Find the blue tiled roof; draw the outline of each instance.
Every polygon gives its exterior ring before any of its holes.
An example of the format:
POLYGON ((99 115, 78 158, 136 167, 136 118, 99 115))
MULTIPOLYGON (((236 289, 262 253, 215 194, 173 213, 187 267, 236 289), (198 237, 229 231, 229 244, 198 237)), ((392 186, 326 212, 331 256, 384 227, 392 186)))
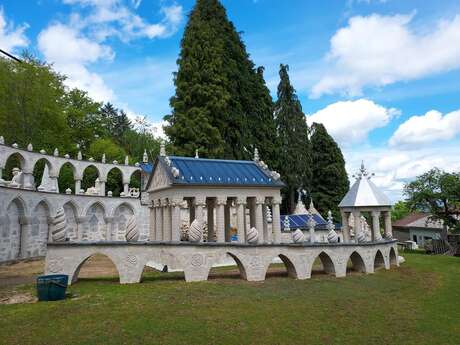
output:
MULTIPOLYGON (((303 214, 299 215, 283 215, 280 217, 281 229, 284 230, 284 222, 286 217, 288 217, 291 231, 292 230, 299 229, 303 230, 307 230, 308 228, 308 222, 309 216, 306 214, 303 214)), ((327 223, 325 220, 318 215, 317 214, 313 214, 313 219, 315 220, 316 224, 315 228, 324 228, 327 223)))
MULTIPOLYGON (((171 166, 179 169, 179 176, 174 178, 174 184, 217 185, 249 185, 281 187, 285 185, 279 180, 275 180, 270 176, 269 172, 264 170, 253 161, 225 160, 170 156, 171 166)), ((165 165, 166 164, 165 157, 159 157, 165 165)))
POLYGON ((153 165, 154 167, 153 163, 141 163, 140 166, 143 171, 148 174, 151 174, 153 170, 153 165))

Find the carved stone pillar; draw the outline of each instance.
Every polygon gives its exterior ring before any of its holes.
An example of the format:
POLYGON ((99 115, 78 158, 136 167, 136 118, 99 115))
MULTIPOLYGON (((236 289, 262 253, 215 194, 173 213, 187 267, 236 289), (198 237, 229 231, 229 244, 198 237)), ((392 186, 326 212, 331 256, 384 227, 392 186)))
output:
POLYGON ((151 204, 149 207, 149 214, 150 218, 149 222, 150 226, 149 231, 149 241, 155 241, 156 239, 156 216, 156 212, 153 200, 151 204))
POLYGON ((75 179, 75 193, 76 195, 80 194, 81 186, 81 179, 75 179))
MULTIPOLYGON (((265 243, 270 243, 271 239, 269 235, 269 230, 268 223, 266 215, 267 215, 267 208, 270 207, 266 204, 263 204, 262 208, 263 216, 263 242, 265 243)), ((262 244, 262 241, 260 241, 261 242, 262 244)))
POLYGON ((108 241, 116 240, 117 235, 114 229, 115 218, 113 217, 104 217, 104 218, 106 225, 106 229, 105 240, 108 241))
POLYGON ((181 205, 183 201, 183 199, 177 198, 178 199, 173 199, 171 204, 172 210, 171 231, 171 241, 179 242, 180 240, 180 213, 181 205))
POLYGON ((244 243, 245 241, 245 212, 246 198, 238 198, 237 201, 237 226, 238 242, 240 243, 244 243))
POLYGON ((215 200, 213 199, 207 199, 206 203, 207 211, 207 222, 208 236, 207 241, 210 242, 215 242, 214 225, 214 216, 215 200))
POLYGON ((103 180, 99 180, 99 195, 101 196, 105 196, 105 192, 106 186, 105 188, 106 183, 107 182, 103 180))
POLYGON ((263 210, 263 206, 265 202, 265 198, 262 198, 258 197, 255 201, 255 226, 258 231, 259 237, 259 243, 264 243, 264 231, 263 216, 264 218, 263 210))
POLYGON ((156 224, 155 230, 156 236, 156 240, 158 241, 162 241, 163 239, 163 212, 160 200, 156 200, 155 202, 156 218, 155 216, 156 224))
POLYGON ((227 203, 227 198, 225 197, 218 197, 217 199, 216 214, 216 218, 217 238, 217 242, 218 242, 222 243, 226 241, 225 234, 225 207, 227 203))
POLYGON ((30 255, 28 255, 28 250, 29 238, 31 235, 32 217, 22 216, 20 218, 19 216, 20 229, 19 233, 20 239, 19 243, 20 243, 19 251, 17 257, 20 258, 26 258, 30 255))
POLYGON ((361 226, 361 212, 356 210, 354 212, 353 210, 354 223, 354 227, 355 239, 354 237, 355 243, 358 243, 358 234, 362 231, 361 226))
POLYGON ((346 243, 350 242, 350 236, 349 217, 349 213, 347 212, 341 211, 342 227, 342 231, 344 242, 346 243))
POLYGON ((162 201, 163 215, 163 240, 166 241, 170 241, 171 239, 171 210, 168 199, 163 199, 162 201))
POLYGON ((281 198, 277 197, 272 199, 273 211, 272 219, 273 218, 272 222, 273 236, 273 243, 278 244, 281 242, 281 233, 280 214, 280 210, 281 198))
POLYGON ((201 223, 203 224, 204 222, 203 208, 206 206, 206 199, 204 198, 196 198, 195 201, 195 219, 201 223))
POLYGON ((125 197, 128 197, 129 195, 129 183, 124 183, 123 186, 123 190, 125 197))
POLYGON ((224 205, 224 226, 225 238, 225 242, 231 242, 231 237, 230 230, 231 226, 230 215, 230 211, 232 203, 232 201, 228 199, 226 205, 224 205))
POLYGON ((22 173, 23 179, 23 183, 22 188, 25 189, 33 190, 34 188, 34 181, 33 172, 23 171, 22 173))
POLYGON ((379 240, 381 238, 380 233, 380 222, 379 218, 380 216, 380 212, 378 211, 372 211, 371 216, 372 214, 372 240, 375 241, 379 240))
POLYGON ((387 211, 385 212, 384 213, 385 233, 385 236, 388 238, 392 238, 392 230, 391 215, 391 211, 387 211))

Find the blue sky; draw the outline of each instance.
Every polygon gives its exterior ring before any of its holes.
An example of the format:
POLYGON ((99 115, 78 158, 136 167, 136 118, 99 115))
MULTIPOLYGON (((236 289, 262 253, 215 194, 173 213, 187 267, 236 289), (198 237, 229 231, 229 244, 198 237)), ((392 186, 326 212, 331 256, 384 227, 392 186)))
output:
MULTIPOLYGON (((434 166, 460 171, 460 1, 354 0, 339 1, 273 0, 223 0, 229 16, 240 31, 255 64, 264 66, 267 84, 275 98, 279 63, 289 64, 291 79, 297 91, 308 121, 323 122, 344 151, 349 173, 355 172, 362 159, 376 174, 375 181, 395 200, 399 198, 404 183, 434 166)), ((161 118, 169 112, 169 98, 174 92, 172 76, 187 15, 195 2, 190 0, 3 0, 0 5, 0 48, 18 54, 26 48, 39 57, 53 63, 56 69, 69 76, 68 85, 85 89, 97 100, 110 101, 127 110, 131 116, 146 115, 160 133, 161 118)))

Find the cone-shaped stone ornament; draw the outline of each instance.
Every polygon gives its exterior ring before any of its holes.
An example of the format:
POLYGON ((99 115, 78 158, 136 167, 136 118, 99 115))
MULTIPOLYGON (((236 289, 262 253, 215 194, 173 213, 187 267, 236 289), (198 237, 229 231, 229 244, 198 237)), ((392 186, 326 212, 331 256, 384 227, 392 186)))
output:
POLYGON ((254 244, 258 242, 258 235, 259 237, 258 230, 254 227, 253 227, 249 229, 246 236, 247 238, 247 242, 251 244, 254 244))
POLYGON ((335 230, 335 226, 333 222, 333 219, 331 211, 329 209, 328 214, 328 222, 327 227, 329 231, 327 237, 328 242, 331 243, 337 243, 339 239, 338 235, 335 230))
POLYGON ((357 236, 358 243, 362 243, 366 242, 366 236, 364 232, 362 231, 358 233, 357 236))
POLYGON ((299 228, 292 233, 292 239, 294 243, 301 243, 305 241, 305 236, 301 230, 299 228))
POLYGON ((51 234, 53 242, 64 242, 66 239, 66 234, 67 222, 64 210, 65 209, 61 208, 57 210, 57 212, 56 216, 54 219, 51 234))
POLYGON ((126 225, 126 231, 125 235, 126 241, 130 242, 134 242, 138 241, 139 237, 139 232, 137 228, 137 224, 135 216, 133 215, 128 221, 126 225))
POLYGON ((196 219, 195 219, 190 226, 189 231, 189 241, 192 242, 200 242, 203 236, 204 224, 196 219))

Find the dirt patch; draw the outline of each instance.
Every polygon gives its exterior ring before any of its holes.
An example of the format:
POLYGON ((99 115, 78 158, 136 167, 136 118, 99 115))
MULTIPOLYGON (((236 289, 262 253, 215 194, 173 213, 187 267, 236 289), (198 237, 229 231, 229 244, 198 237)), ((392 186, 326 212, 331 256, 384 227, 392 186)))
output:
POLYGON ((0 297, 0 304, 9 304, 28 303, 33 303, 37 302, 38 298, 30 293, 26 293, 13 291, 9 293, 9 296, 5 297, 0 297))
POLYGON ((44 266, 44 258, 39 260, 25 261, 0 266, 0 287, 12 287, 25 284, 29 284, 35 282, 37 276, 43 274, 44 266))

